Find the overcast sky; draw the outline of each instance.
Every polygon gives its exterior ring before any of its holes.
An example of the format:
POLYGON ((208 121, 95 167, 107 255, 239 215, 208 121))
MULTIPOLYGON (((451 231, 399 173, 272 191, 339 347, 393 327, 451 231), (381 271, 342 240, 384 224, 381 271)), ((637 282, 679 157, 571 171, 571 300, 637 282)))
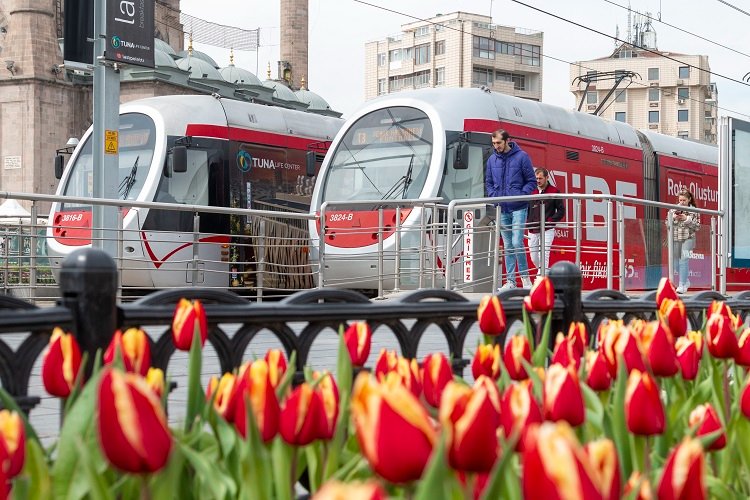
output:
MULTIPOLYGON (((523 4, 508 0, 425 1, 421 0, 369 0, 365 3, 352 0, 309 0, 309 88, 327 100, 332 108, 348 116, 364 102, 364 43, 398 33, 402 24, 457 11, 491 15, 495 24, 526 28, 544 32, 543 85, 543 101, 568 108, 575 108, 574 98, 569 91, 569 63, 608 56, 616 46, 614 40, 565 21, 561 17, 614 37, 618 26, 621 40, 626 38, 628 22, 627 0, 577 0, 573 3, 554 0, 521 0, 523 4)), ((732 115, 750 121, 750 86, 742 81, 750 69, 750 18, 748 0, 688 0, 630 0, 630 7, 662 20, 653 24, 657 37, 657 46, 662 51, 707 55, 719 93, 720 115, 732 115), (725 3, 733 5, 745 12, 733 8, 725 3)), ((249 29, 260 28, 260 48, 258 52, 235 52, 235 64, 256 73, 264 81, 269 61, 274 79, 279 55, 279 2, 275 0, 181 0, 181 8, 187 14, 221 24, 249 29)), ((229 50, 195 43, 196 49, 211 55, 222 68, 229 63, 229 50)))

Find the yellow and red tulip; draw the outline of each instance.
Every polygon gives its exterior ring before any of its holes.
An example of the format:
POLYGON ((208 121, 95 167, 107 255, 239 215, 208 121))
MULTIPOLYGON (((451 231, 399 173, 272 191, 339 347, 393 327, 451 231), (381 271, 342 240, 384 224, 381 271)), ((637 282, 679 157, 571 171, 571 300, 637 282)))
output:
POLYGON ((727 442, 726 434, 720 419, 716 411, 710 403, 706 403, 698 406, 689 414, 689 426, 696 430, 695 437, 703 436, 721 430, 720 434, 707 449, 707 451, 713 451, 722 449, 726 446, 727 442))
POLYGON ((621 483, 619 462, 616 448, 612 440, 604 438, 587 443, 584 447, 585 451, 596 474, 597 482, 599 485, 603 500, 619 500, 621 497, 621 483))
POLYGON ((322 428, 324 424, 325 417, 320 393, 316 391, 307 383, 302 383, 294 389, 286 401, 280 413, 279 432, 283 440, 287 443, 294 446, 304 446, 310 443, 323 433, 322 428))
POLYGON ((150 346, 148 338, 144 331, 138 328, 129 328, 123 334, 119 329, 115 332, 111 341, 103 357, 104 364, 108 365, 112 363, 115 357, 115 353, 119 352, 123 360, 124 367, 126 371, 136 373, 145 377, 150 366, 151 360, 150 346))
POLYGON ((24 422, 20 415, 14 411, 4 409, 0 411, 0 465, 3 474, 7 481, 17 476, 22 471, 25 460, 25 456, 26 440, 24 422))
POLYGON ((516 446, 516 451, 523 451, 527 432, 534 424, 538 424, 543 421, 541 408, 532 393, 532 389, 530 380, 526 380, 518 383, 510 384, 505 390, 500 401, 500 421, 506 438, 510 438, 515 431, 519 436, 516 446))
POLYGON ((673 285, 668 278, 662 277, 657 289, 656 300, 657 308, 660 308, 664 300, 667 299, 677 300, 679 298, 673 285))
POLYGON ((164 372, 160 368, 156 368, 150 367, 147 373, 146 377, 146 381, 148 385, 160 399, 163 395, 165 390, 165 379, 164 372))
POLYGON ((155 472, 164 467, 169 457, 172 445, 172 439, 167 423, 166 416, 159 399, 143 377, 133 373, 125 373, 115 368, 107 368, 101 378, 98 390, 98 401, 97 424, 101 449, 110 463, 121 470, 132 473, 155 472))
POLYGON ((735 358, 735 362, 740 365, 750 369, 750 327, 745 327, 741 333, 739 337, 738 344, 738 350, 735 358))
POLYGON ((497 344, 479 344, 473 358, 471 368, 474 379, 478 379, 480 375, 486 376, 496 381, 500 376, 502 368, 501 363, 500 346, 497 344))
POLYGON ((367 373, 361 372, 355 381, 352 394, 351 411, 357 437, 363 454, 374 471, 383 478, 394 483, 403 483, 419 479, 422 475, 436 442, 436 432, 430 422, 429 415, 414 395, 394 378, 390 377, 384 383, 379 383, 367 373))
POLYGON ((740 399, 740 410, 745 417, 745 418, 750 419, 750 380, 746 381, 744 389, 742 391, 740 399))
POLYGON ((382 347, 375 364, 375 368, 374 372, 377 379, 382 381, 387 373, 393 371, 397 370, 399 356, 395 350, 387 350, 382 347))
POLYGON ((705 459, 703 449, 699 441, 686 436, 671 452, 667 459, 658 487, 657 493, 659 500, 671 500, 688 499, 702 500, 707 498, 707 492, 705 482, 705 459))
POLYGON ((61 328, 55 326, 49 344, 49 348, 42 361, 42 381, 47 392, 53 396, 65 398, 69 396, 73 388, 81 366, 81 355, 79 346, 73 335, 65 333, 61 328))
POLYGON ((425 401, 434 408, 440 408, 442 394, 445 387, 449 382, 453 380, 453 373, 449 362, 443 353, 433 353, 426 356, 422 365, 422 382, 425 401))
POLYGON ((497 431, 500 424, 500 404, 498 390, 493 381, 487 377, 481 376, 472 388, 456 382, 451 382, 446 386, 440 406, 439 417, 443 430, 448 432, 448 461, 452 468, 462 471, 473 472, 489 472, 497 459, 498 451, 497 431))
POLYGON ((580 367, 581 359, 581 352, 576 352, 576 340, 571 337, 566 337, 560 332, 559 332, 556 339, 556 344, 551 359, 551 364, 559 364, 563 366, 573 365, 576 370, 580 367))
POLYGON ((372 480, 362 483, 345 483, 334 480, 330 480, 321 486, 321 488, 313 495, 312 500, 387 500, 388 497, 386 492, 378 482, 372 480))
POLYGON ((528 339, 522 335, 514 335, 509 340, 506 345, 503 355, 504 364, 511 379, 516 381, 528 378, 528 375, 523 365, 522 360, 524 359, 531 364, 531 351, 528 339))
POLYGON ((631 500, 653 500, 653 495, 651 489, 651 485, 648 477, 643 477, 640 472, 636 470, 637 471, 633 471, 623 490, 623 498, 627 498, 631 500))
POLYGON ((586 351, 586 373, 587 375, 586 382, 594 391, 603 391, 607 390, 611 387, 612 377, 606 359, 601 351, 586 351))
POLYGON ((248 403, 252 412, 262 440, 266 443, 270 442, 277 433, 278 429, 280 411, 279 402, 270 380, 270 368, 265 360, 261 359, 245 365, 240 370, 232 398, 235 406, 233 421, 242 438, 246 437, 247 429, 248 403))
POLYGON ((531 499, 555 499, 600 500, 602 496, 595 471, 588 457, 578 442, 570 426, 563 422, 554 423, 546 422, 531 429, 528 433, 522 458, 522 486, 524 498, 531 499))
POLYGON ((213 406, 216 412, 229 422, 233 422, 236 403, 234 395, 237 378, 234 374, 228 372, 223 374, 221 378, 211 377, 207 386, 206 397, 207 401, 213 401, 213 406))
POLYGON ((668 326, 671 334, 675 337, 683 336, 687 332, 688 326, 688 319, 686 309, 682 300, 678 299, 665 299, 661 304, 659 311, 659 315, 668 326))
POLYGON ((192 301, 182 298, 178 303, 175 310, 172 325, 172 336, 174 345, 178 350, 189 351, 193 340, 194 336, 199 335, 202 348, 207 338, 208 332, 207 320, 204 308, 199 300, 192 301))
POLYGON ((714 300, 707 310, 706 316, 709 317, 714 314, 718 314, 726 317, 729 321, 733 331, 737 330, 744 324, 740 316, 733 313, 730 307, 726 302, 714 300))
POLYGON ((386 379, 389 373, 395 374, 398 381, 412 392, 418 398, 422 391, 421 377, 419 365, 415 359, 408 359, 398 355, 393 351, 387 351, 383 348, 376 362, 375 372, 377 379, 381 382, 386 379))
POLYGON ((371 347, 371 340, 372 334, 369 325, 365 322, 354 322, 344 331, 344 342, 349 353, 353 366, 358 367, 363 367, 368 359, 371 347))
POLYGON ((268 365, 271 384, 275 389, 283 379, 288 367, 288 363, 284 351, 277 349, 269 349, 265 354, 264 358, 268 365))
POLYGON ((660 392, 656 383, 649 373, 633 369, 628 378, 624 402, 625 410, 625 418, 627 427, 630 432, 637 435, 650 435, 661 434, 665 427, 665 414, 663 404, 660 398, 660 392))
POLYGON ((576 369, 572 365, 564 366, 557 364, 552 364, 547 371, 544 383, 544 415, 546 420, 557 421, 563 420, 575 427, 582 424, 585 419, 585 407, 576 369))
POLYGON ((646 323, 641 334, 641 342, 650 366, 654 375, 664 377, 670 377, 676 374, 680 368, 671 334, 668 326, 661 320, 646 323))
POLYGON ((599 331, 600 345, 600 349, 604 355, 608 365, 612 377, 616 378, 618 367, 618 360, 621 356, 629 373, 636 368, 641 371, 645 371, 645 364, 643 358, 642 349, 639 339, 627 325, 626 327, 620 319, 615 321, 610 321, 601 327, 599 331))
POLYGON ((318 438, 328 440, 333 438, 335 432, 339 411, 339 403, 340 401, 338 388, 335 379, 327 370, 321 373, 314 372, 313 378, 317 383, 315 390, 320 395, 323 411, 323 420, 322 424, 319 428, 319 433, 318 438))
POLYGON ((678 338, 675 343, 676 354, 680 366, 681 374, 684 380, 694 380, 699 372, 700 362, 702 355, 703 337, 700 331, 690 331, 686 336, 678 338))
POLYGON ((714 313, 708 319, 706 326, 706 340, 708 351, 714 358, 723 359, 735 358, 738 352, 738 342, 732 324, 732 319, 718 313, 714 313))
POLYGON ((588 344, 588 337, 586 325, 582 322, 571 322, 567 334, 568 341, 573 344, 574 353, 575 351, 580 356, 582 356, 588 344))
POLYGON ((504 332, 506 327, 506 318, 502 304, 497 296, 491 295, 482 297, 477 312, 478 322, 480 329, 485 335, 496 336, 504 332))
POLYGON ((527 310, 531 312, 542 313, 547 313, 553 309, 555 300, 554 289, 550 278, 545 276, 536 279, 530 290, 529 295, 524 298, 524 305, 527 310))

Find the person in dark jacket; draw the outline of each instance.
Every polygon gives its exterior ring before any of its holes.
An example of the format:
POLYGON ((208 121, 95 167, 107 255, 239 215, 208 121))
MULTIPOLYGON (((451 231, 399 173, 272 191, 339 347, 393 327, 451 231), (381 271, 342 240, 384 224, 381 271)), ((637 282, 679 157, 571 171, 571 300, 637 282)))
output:
MULTIPOLYGON (((540 268, 541 256, 540 233, 541 205, 544 204, 545 212, 544 251, 544 270, 548 272, 551 246, 555 236, 555 224, 565 217, 565 208, 562 199, 545 199, 531 198, 528 220, 529 234, 529 245, 531 260, 535 267, 540 268)), ((560 193, 557 187, 549 183, 549 171, 544 168, 536 168, 537 194, 545 194, 560 193)))
MULTIPOLYGON (((504 130, 496 130, 492 135, 492 144, 494 151, 488 159, 486 165, 485 180, 487 197, 530 195, 537 186, 531 159, 515 142, 510 141, 510 135, 504 130)), ((499 202, 501 208, 500 227, 504 248, 504 257, 507 276, 501 290, 516 288, 516 268, 525 288, 531 288, 531 282, 528 275, 528 265, 524 245, 524 232, 529 206, 528 201, 499 202)))

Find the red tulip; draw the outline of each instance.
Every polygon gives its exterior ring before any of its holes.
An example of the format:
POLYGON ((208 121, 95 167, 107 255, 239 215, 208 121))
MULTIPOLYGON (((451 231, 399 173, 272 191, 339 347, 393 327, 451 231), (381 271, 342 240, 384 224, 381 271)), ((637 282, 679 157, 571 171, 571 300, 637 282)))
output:
POLYGON ((350 325, 344 333, 344 341, 350 356, 353 366, 358 367, 363 367, 368 359, 371 347, 371 340, 372 334, 369 325, 365 322, 355 322, 350 325))
POLYGON ((594 391, 603 391, 607 390, 611 387, 612 377, 606 360, 603 354, 599 351, 587 351, 586 356, 586 369, 587 377, 586 382, 594 391))
POLYGON ((515 335, 510 338, 506 345, 503 356, 503 360, 509 375, 512 380, 523 380, 529 377, 521 361, 523 359, 530 363, 531 361, 531 349, 527 338, 522 335, 515 335))
POLYGON ((456 382, 451 382, 446 386, 440 407, 439 418, 443 429, 448 432, 448 461, 452 468, 462 471, 473 472, 489 472, 498 457, 497 430, 499 426, 500 406, 498 390, 491 379, 481 376, 471 388, 456 382))
POLYGON ((728 319, 733 331, 737 330, 742 326, 743 322, 740 316, 733 314, 730 307, 724 302, 714 300, 707 310, 706 316, 709 317, 714 314, 718 314, 728 319))
POLYGON ((703 450, 699 441, 686 436, 682 442, 673 449, 667 459, 658 487, 658 499, 663 500, 678 500, 683 499, 698 500, 707 499, 707 493, 705 483, 705 460, 703 450))
POLYGON ((221 378, 211 377, 207 388, 206 399, 213 402, 213 406, 216 412, 229 422, 233 422, 236 405, 236 400, 234 394, 237 377, 231 373, 225 373, 221 378))
POLYGON ((662 278, 659 284, 657 289, 656 300, 657 308, 660 308, 662 303, 663 303, 664 299, 670 299, 675 300, 679 298, 673 285, 668 278, 662 278))
MULTIPOLYGON (((652 370, 653 374, 657 376, 670 377, 674 375, 678 372, 680 367, 670 332, 669 327, 660 320, 646 323, 641 336, 641 340, 643 348, 652 370)), ((662 304, 666 304, 669 300, 665 300, 662 304)))
POLYGON ((547 371, 544 384, 544 413, 545 419, 553 421, 564 420, 574 427, 583 424, 585 417, 585 406, 576 370, 570 365, 566 367, 559 364, 552 364, 547 371))
POLYGON ((332 439, 335 432, 339 411, 339 391, 334 377, 327 371, 320 373, 316 371, 313 374, 314 381, 317 382, 315 389, 319 394, 321 399, 323 411, 323 420, 318 438, 326 440, 332 439))
POLYGON ((151 362, 150 345, 147 336, 144 331, 138 328, 129 328, 123 334, 119 329, 115 332, 111 341, 103 357, 104 364, 108 365, 112 363, 115 357, 115 353, 119 352, 123 360, 124 367, 126 371, 136 373, 145 377, 151 362))
POLYGON ((574 353, 575 351, 580 356, 582 356, 588 344, 588 336, 585 323, 581 322, 571 322, 567 335, 568 341, 573 344, 574 353))
POLYGON ((156 368, 151 367, 148 371, 146 377, 146 381, 148 385, 160 399, 163 395, 165 390, 165 379, 163 370, 156 368))
POLYGON ((750 368, 750 327, 745 327, 740 335, 738 342, 738 349, 737 354, 735 358, 736 363, 747 368, 750 368))
POLYGON ((703 436, 721 430, 721 434, 713 442, 706 451, 711 451, 723 449, 726 445, 727 441, 723 426, 716 411, 710 403, 697 406, 690 414, 689 419, 689 426, 696 430, 695 437, 703 436))
POLYGON ((274 389, 276 389, 282 380, 287 370, 288 366, 287 360, 283 350, 277 349, 269 349, 263 359, 268 363, 270 381, 274 389))
POLYGON ((477 311, 478 321, 480 329, 485 335, 496 336, 504 332, 506 325, 506 317, 501 302, 497 296, 491 295, 482 297, 477 311))
POLYGON ((572 364, 577 371, 580 366, 581 360, 581 354, 576 352, 576 342, 574 338, 565 337, 561 332, 559 332, 556 339, 556 343, 551 360, 551 364, 559 364, 566 367, 572 364))
POLYGON ((320 394, 314 390, 307 382, 296 387, 286 401, 280 413, 279 432, 285 442, 294 446, 304 446, 310 443, 323 433, 321 428, 324 424, 323 408, 320 394))
POLYGON ((471 367, 472 371, 472 375, 476 380, 480 375, 484 375, 494 380, 499 379, 501 372, 501 363, 500 346, 497 344, 480 344, 477 349, 474 355, 471 367))
POLYGON ((598 500, 602 498, 595 471, 588 457, 578 442, 571 428, 564 422, 553 423, 547 422, 533 428, 528 434, 522 458, 522 485, 524 498, 529 499, 561 500, 565 499, 598 500))
POLYGON ((742 389, 740 404, 740 409, 745 418, 750 419, 750 381, 747 381, 743 390, 742 389))
POLYGON ((686 310, 683 301, 679 299, 665 299, 661 304, 659 311, 659 315, 668 326, 671 334, 675 337, 683 336, 687 332, 688 326, 688 319, 686 310))
POLYGON ((554 306, 554 288, 550 279, 547 276, 536 279, 530 290, 529 295, 524 298, 524 305, 529 312, 546 313, 552 310, 554 306))
POLYGON ((601 327, 599 332, 600 338, 600 349, 605 356, 612 378, 617 377, 618 363, 618 358, 623 357, 628 372, 637 369, 641 371, 645 371, 645 364, 643 358, 642 349, 638 337, 634 335, 630 328, 624 325, 620 319, 616 321, 610 321, 601 327))
POLYGON ((709 352, 714 358, 721 359, 725 359, 734 358, 738 352, 738 342, 729 318, 717 313, 710 315, 706 325, 706 335, 707 345, 709 352))
POLYGON ((399 382, 406 387, 418 398, 422 390, 421 383, 420 371, 416 360, 412 360, 399 356, 393 351, 388 351, 382 349, 377 361, 375 371, 376 376, 379 381, 384 381, 389 373, 393 373, 399 382))
POLYGON ((172 446, 172 440, 163 408, 159 399, 142 376, 132 373, 125 373, 115 368, 107 368, 103 374, 98 389, 98 402, 97 423, 100 445, 104 455, 112 465, 126 472, 134 473, 153 472, 158 471, 166 465, 172 446))
POLYGON ((633 369, 628 378, 625 397, 625 415, 627 428, 632 433, 638 435, 648 435, 661 434, 665 427, 665 414, 658 387, 655 381, 648 373, 633 369))
POLYGON ((617 452, 613 441, 603 438, 587 443, 584 448, 596 473, 603 500, 619 500, 621 492, 621 483, 619 462, 617 452))
POLYGON ((279 417, 280 413, 279 402, 270 380, 270 370, 267 362, 261 359, 241 368, 232 398, 235 406, 234 423, 241 436, 246 437, 248 412, 247 406, 249 403, 262 439, 266 443, 270 442, 277 433, 279 424, 279 417))
POLYGON ((388 497, 386 492, 380 484, 373 480, 370 480, 364 483, 344 483, 334 480, 329 480, 321 486, 321 488, 313 495, 312 500, 387 500, 388 497))
POLYGON ((695 331, 691 331, 684 337, 678 338, 675 343, 676 354, 679 363, 682 376, 684 380, 694 380, 698 373, 702 355, 703 339, 701 332, 695 331))
POLYGON ((14 411, 4 409, 0 411, 0 467, 7 481, 17 476, 22 471, 25 460, 25 454, 26 442, 24 422, 19 414, 14 411))
POLYGON ((65 333, 62 329, 55 327, 49 342, 49 348, 42 361, 42 381, 47 392, 53 396, 65 398, 70 395, 81 366, 81 355, 79 346, 73 335, 65 333))
POLYGON ((527 432, 534 424, 538 424, 543 421, 541 409, 538 402, 533 398, 531 383, 528 379, 518 383, 510 384, 504 392, 500 401, 500 421, 503 428, 505 437, 508 438, 515 432, 519 433, 519 438, 516 445, 516 451, 523 451, 527 432))
POLYGON ((435 430, 430 423, 429 416, 424 408, 410 391, 392 378, 383 383, 379 383, 367 373, 361 372, 355 381, 352 394, 351 411, 357 437, 363 454, 374 471, 383 478, 394 483, 403 483, 419 479, 428 462, 437 439, 435 430))
POLYGON ((199 300, 192 301, 182 298, 177 305, 174 314, 172 326, 172 336, 175 347, 179 350, 186 351, 190 350, 194 336, 199 335, 202 348, 208 336, 208 329, 206 316, 204 308, 199 300))
POLYGON ((453 373, 449 362, 443 353, 436 353, 434 354, 428 354, 425 358, 422 365, 423 367, 422 375, 423 391, 425 399, 432 407, 436 408, 440 407, 441 396, 446 385, 453 380, 453 373))

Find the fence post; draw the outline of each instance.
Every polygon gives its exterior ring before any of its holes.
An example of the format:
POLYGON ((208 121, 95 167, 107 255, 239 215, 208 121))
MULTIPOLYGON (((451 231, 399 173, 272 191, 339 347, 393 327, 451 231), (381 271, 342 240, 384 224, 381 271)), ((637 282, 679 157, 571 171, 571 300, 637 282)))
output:
POLYGON ((576 321, 582 321, 583 317, 581 296, 582 282, 582 278, 580 268, 573 263, 568 261, 560 261, 551 266, 548 275, 554 287, 556 298, 562 301, 563 305, 563 310, 562 315, 553 317, 550 339, 550 348, 554 350, 554 345, 557 332, 561 331, 566 335, 570 323, 576 321))
POLYGON ((60 282, 62 305, 70 310, 73 316, 74 334, 83 352, 89 353, 85 374, 89 376, 93 367, 94 358, 98 349, 106 349, 118 325, 117 292, 117 267, 112 257, 101 249, 86 248, 75 251, 65 258, 61 266, 60 282))

